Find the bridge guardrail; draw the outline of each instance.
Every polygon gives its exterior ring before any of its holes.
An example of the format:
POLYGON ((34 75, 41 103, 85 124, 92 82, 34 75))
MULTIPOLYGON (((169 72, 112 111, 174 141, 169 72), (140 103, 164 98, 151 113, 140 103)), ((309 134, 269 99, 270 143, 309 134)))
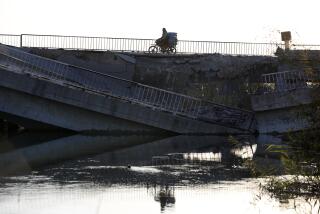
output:
MULTIPOLYGON (((74 49, 81 50, 122 51, 147 52, 150 46, 155 43, 155 39, 119 38, 101 37, 66 36, 54 35, 44 35, 22 34, 21 37, 21 46, 26 47, 53 48, 74 49)), ((275 52, 279 44, 265 43, 230 42, 206 41, 200 41, 178 40, 177 53, 183 53, 212 54, 217 53, 221 54, 242 55, 259 55, 272 56, 275 52)))
POLYGON ((0 34, 0 43, 3 44, 12 46, 21 47, 21 41, 22 35, 5 34, 0 34))
MULTIPOLYGON (((155 39, 118 38, 104 37, 67 36, 57 35, 46 35, 24 34, 18 35, 0 34, 0 43, 20 47, 31 47, 42 48, 57 49, 82 50, 109 51, 138 52, 148 52, 148 48, 155 43, 155 39)), ((211 54, 242 55, 273 56, 278 46, 283 48, 283 45, 274 43, 260 43, 238 42, 203 41, 178 40, 177 53, 184 54, 211 54)))
POLYGON ((28 53, 15 48, 11 48, 0 44, 0 53, 6 60, 9 65, 16 64, 26 72, 38 76, 61 81, 91 90, 93 90, 97 93, 101 93, 106 95, 118 97, 133 102, 148 106, 154 109, 165 111, 189 117, 194 119, 198 119, 213 123, 230 127, 250 130, 254 116, 252 112, 217 104, 207 101, 181 94, 145 85, 135 82, 100 73, 87 69, 63 63, 28 53))
POLYGON ((318 73, 309 72, 301 71, 282 71, 284 72, 279 72, 264 74, 261 75, 262 89, 263 93, 269 93, 285 91, 302 88, 310 88, 314 87, 319 86, 319 82, 320 78, 318 73))
MULTIPOLYGON (((109 51, 138 52, 147 52, 150 45, 155 43, 154 39, 121 38, 103 37, 72 36, 54 35, 47 35, 25 34, 18 35, 4 34, 0 34, 0 43, 18 47, 27 47, 46 48, 57 49, 82 50, 109 51)), ((273 56, 278 47, 284 49, 284 45, 277 43, 261 43, 239 42, 204 41, 178 40, 177 52, 181 54, 212 54, 241 55, 264 56, 273 56)), ((320 50, 320 45, 314 44, 292 44, 291 49, 296 50, 320 50)))
MULTIPOLYGON (((31 47, 42 48, 57 49, 82 50, 109 51, 138 52, 147 52, 150 45, 156 43, 154 39, 121 38, 103 37, 72 36, 54 35, 47 35, 25 34, 18 35, 0 34, 0 43, 13 46, 22 47, 31 47)), ((284 44, 272 43, 261 43, 239 42, 204 41, 178 40, 177 52, 181 54, 211 54, 242 55, 265 56, 273 56, 278 47, 284 48, 284 44)), ((291 48, 297 50, 320 50, 320 45, 314 44, 292 44, 291 48)))
POLYGON ((292 45, 291 49, 296 50, 320 50, 320 45, 316 44, 292 44, 292 45))

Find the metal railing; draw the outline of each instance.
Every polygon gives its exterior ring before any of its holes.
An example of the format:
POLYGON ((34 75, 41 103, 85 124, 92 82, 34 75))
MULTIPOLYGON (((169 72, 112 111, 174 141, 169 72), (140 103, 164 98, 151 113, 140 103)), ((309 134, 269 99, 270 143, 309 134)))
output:
POLYGON ((301 71, 282 71, 284 72, 280 72, 264 74, 261 76, 262 86, 262 92, 265 93, 280 92, 287 91, 295 89, 304 88, 310 88, 319 86, 319 82, 320 78, 318 73, 301 71))
POLYGON ((81 87, 98 93, 123 99, 159 110, 165 111, 189 117, 194 119, 198 119, 226 126, 243 129, 250 129, 252 124, 253 116, 252 112, 221 105, 185 95, 172 92, 131 81, 122 79, 87 69, 63 63, 24 52, 16 48, 0 45, 0 55, 8 68, 13 67, 12 69, 18 69, 23 72, 43 78, 60 81, 77 87, 81 87))
POLYGON ((23 47, 28 47, 49 48, 56 49, 60 48, 64 49, 81 50, 114 51, 130 51, 141 52, 148 51, 149 46, 153 44, 155 41, 151 39, 145 39, 123 38, 95 37, 73 36, 47 35, 43 35, 21 34, 21 42, 23 47))
MULTIPOLYGON (((155 43, 154 39, 117 38, 103 37, 68 36, 54 35, 36 35, 32 34, 12 35, 12 37, 9 35, 0 34, 0 43, 8 45, 24 47, 30 47, 43 48, 56 49, 79 50, 111 51, 136 52, 148 52, 148 48, 155 43)), ((283 48, 282 44, 271 43, 259 43, 237 42, 202 41, 178 40, 177 53, 184 54, 212 54, 243 55, 273 56, 279 46, 283 48)))
POLYGON ((182 53, 186 53, 209 54, 213 54, 218 53, 216 54, 235 55, 246 55, 267 56, 273 56, 277 49, 281 45, 272 43, 259 43, 237 42, 230 42, 208 41, 196 41, 178 40, 177 52, 182 53))
POLYGON ((293 44, 290 49, 295 50, 320 50, 320 45, 314 44, 293 44))
POLYGON ((13 46, 20 47, 21 45, 21 41, 22 35, 18 35, 6 34, 0 34, 0 43, 3 44, 13 46))
MULTIPOLYGON (((147 52, 150 46, 155 43, 154 39, 119 38, 103 37, 70 36, 54 35, 46 35, 24 34, 18 35, 0 34, 0 43, 13 46, 22 47, 30 47, 56 49, 79 50, 112 51, 135 52, 147 52)), ((284 48, 284 44, 272 43, 260 43, 238 42, 203 41, 178 40, 177 53, 186 54, 211 54, 242 55, 273 56, 278 47, 284 48)), ((320 50, 320 45, 304 44, 292 44, 291 49, 296 50, 320 50)))

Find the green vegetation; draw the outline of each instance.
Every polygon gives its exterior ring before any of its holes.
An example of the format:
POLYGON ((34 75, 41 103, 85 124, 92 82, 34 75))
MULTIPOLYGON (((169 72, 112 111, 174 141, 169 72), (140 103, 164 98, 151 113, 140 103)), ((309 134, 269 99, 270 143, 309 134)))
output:
MULTIPOLYGON (((280 160, 256 157, 252 159, 250 158, 242 160, 242 165, 249 169, 253 177, 265 177, 267 182, 261 185, 262 190, 283 201, 299 197, 303 197, 307 200, 312 199, 320 199, 320 88, 314 90, 314 101, 312 105, 305 108, 303 113, 306 118, 308 118, 311 125, 310 129, 298 132, 289 133, 284 137, 284 143, 281 145, 271 145, 266 150, 266 154, 278 157, 280 160)), ((230 136, 229 141, 233 147, 238 147, 243 146, 238 140, 230 136)))
POLYGON ((262 187, 273 195, 281 199, 288 198, 293 198, 301 196, 308 198, 320 198, 320 98, 320 90, 316 89, 314 95, 314 99, 315 101, 311 107, 305 110, 306 117, 309 118, 311 125, 311 129, 296 133, 289 133, 287 136, 287 140, 285 144, 280 146, 272 145, 268 148, 268 152, 279 153, 284 169, 284 173, 291 176, 283 177, 273 177, 269 178, 267 184, 262 187))

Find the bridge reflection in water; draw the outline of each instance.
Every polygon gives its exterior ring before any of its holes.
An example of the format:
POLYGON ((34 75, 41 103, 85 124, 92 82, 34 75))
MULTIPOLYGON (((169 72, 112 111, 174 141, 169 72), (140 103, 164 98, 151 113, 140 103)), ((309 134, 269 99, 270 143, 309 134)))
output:
MULTIPOLYGON (((47 141, 44 139, 36 144, 27 146, 21 145, 17 139, 7 139, 6 145, 11 143, 12 147, 21 146, 21 148, 1 150, 0 159, 9 154, 19 153, 24 155, 24 162, 38 165, 40 160, 47 165, 49 158, 39 157, 44 154, 55 156, 60 153, 61 160, 72 159, 58 164, 46 166, 36 170, 29 168, 30 172, 24 175, 0 177, 0 199, 1 213, 22 213, 26 214, 43 213, 120 213, 185 213, 206 212, 212 209, 227 213, 256 213, 263 210, 274 213, 279 213, 291 204, 282 205, 265 194, 258 201, 256 196, 259 192, 258 185, 259 181, 249 178, 248 173, 232 165, 225 164, 226 157, 235 157, 242 152, 239 148, 235 153, 225 145, 229 138, 218 136, 179 136, 163 139, 153 136, 87 136, 75 135, 47 141), (152 160, 154 156, 185 157, 185 162, 170 163, 157 165, 153 165, 152 160), (28 160, 30 154, 34 154, 36 162, 32 159, 28 160), (65 147, 63 151, 58 150, 58 144, 65 147), (90 156, 84 155, 83 151, 87 151, 90 156), (70 151, 70 156, 61 156, 66 154, 70 151), (119 147, 110 147, 116 143, 119 147), (231 155, 227 156, 227 150, 231 155), (42 152, 48 150, 47 154, 42 152), (233 205, 229 206, 231 200, 233 205), (135 146, 131 143, 135 141, 135 146)), ((240 142, 254 139, 247 136, 239 136, 240 142)), ((247 153, 252 148, 246 147, 243 154, 247 153)), ((3 140, 0 145, 4 145, 3 140)), ((26 136, 22 137, 27 140, 26 136)))
MULTIPOLYGON (((0 177, 0 204, 2 213, 80 213, 185 213, 206 212, 213 209, 220 212, 229 213, 255 213, 260 212, 271 213, 281 213, 283 209, 290 208, 291 204, 279 204, 276 200, 266 195, 261 196, 258 201, 256 196, 260 194, 258 185, 260 181, 248 178, 248 174, 234 167, 224 163, 226 154, 226 143, 227 137, 207 136, 203 137, 195 136, 179 136, 153 141, 150 136, 81 136, 77 135, 52 140, 65 146, 65 151, 73 151, 71 158, 78 158, 38 169, 24 175, 0 177), (169 156, 183 154, 187 162, 171 164, 152 165, 152 158, 156 156, 169 156), (122 148, 109 147, 112 142, 121 144, 122 148), (133 145, 127 142, 141 142, 143 138, 145 143, 133 145), (86 150, 90 156, 84 156, 82 150, 86 150), (216 157, 216 154, 220 154, 221 160, 209 157, 216 157), (93 146, 90 150, 85 145, 93 146), (82 151, 77 153, 77 149, 82 151), (81 156, 72 156, 76 154, 81 156), (194 161, 188 160, 194 158, 194 161)), ((9 151, 8 147, 0 154, 1 159, 6 154, 20 151, 21 154, 37 154, 33 150, 38 151, 37 155, 41 157, 42 146, 50 150, 52 155, 56 155, 54 146, 50 147, 50 141, 46 141, 9 151)), ((12 148, 19 145, 18 140, 8 139, 7 144, 11 142, 12 148)), ((252 138, 241 136, 243 141, 252 138)), ((239 155, 239 149, 234 156, 239 155)), ((302 202, 299 206, 305 208, 302 202)), ((47 159, 41 159, 46 163, 47 159)))
MULTIPOLYGON (((99 164, 121 166, 142 166, 174 164, 174 165, 191 163, 208 164, 215 162, 227 161, 233 159, 242 154, 246 154, 254 152, 251 147, 243 147, 240 149, 231 148, 227 137, 219 136, 183 136, 167 137, 160 135, 119 135, 111 136, 75 135, 61 137, 51 136, 45 132, 45 137, 41 137, 42 133, 23 133, 0 143, 3 149, 0 149, 0 162, 1 174, 9 174, 23 172, 27 172, 35 168, 71 159, 87 156, 91 156, 95 155, 94 158, 99 164), (35 142, 28 142, 28 137, 35 142)), ((251 139, 247 136, 239 138, 251 139)))

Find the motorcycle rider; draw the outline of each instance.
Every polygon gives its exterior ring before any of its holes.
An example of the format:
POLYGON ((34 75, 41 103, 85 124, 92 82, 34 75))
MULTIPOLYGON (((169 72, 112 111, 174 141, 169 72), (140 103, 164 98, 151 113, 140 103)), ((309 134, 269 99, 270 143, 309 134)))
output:
POLYGON ((161 38, 160 38, 156 40, 156 44, 162 48, 160 49, 166 49, 168 46, 168 36, 166 28, 163 28, 162 30, 162 34, 161 38))

